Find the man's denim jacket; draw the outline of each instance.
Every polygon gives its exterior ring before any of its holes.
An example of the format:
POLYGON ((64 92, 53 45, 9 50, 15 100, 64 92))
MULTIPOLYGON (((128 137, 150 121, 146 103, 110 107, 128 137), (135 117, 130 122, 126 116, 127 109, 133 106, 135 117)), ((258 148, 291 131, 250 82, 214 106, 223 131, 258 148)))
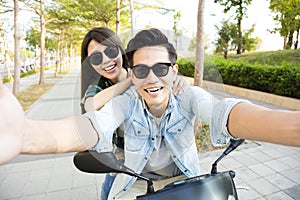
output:
MULTIPOLYGON (((194 122, 196 117, 210 124, 211 139, 214 145, 218 146, 225 145, 231 137, 227 129, 227 122, 228 116, 233 106, 245 100, 227 98, 220 101, 200 87, 191 86, 175 98, 171 93, 167 109, 163 115, 160 128, 165 140, 166 146, 169 150, 174 161, 180 170, 188 177, 200 175, 200 170, 197 151, 194 134, 194 122)), ((99 135, 99 140, 97 144, 93 149, 101 152, 112 151, 112 137, 113 131, 123 123, 125 129, 125 133, 124 137, 125 141, 125 165, 138 173, 141 173, 151 155, 156 138, 154 134, 151 130, 155 122, 145 103, 137 93, 133 85, 127 91, 108 102, 101 110, 85 114, 92 122, 99 135)), ((109 199, 117 198, 123 195, 134 183, 136 178, 123 174, 118 174, 115 180, 109 195, 109 199)))

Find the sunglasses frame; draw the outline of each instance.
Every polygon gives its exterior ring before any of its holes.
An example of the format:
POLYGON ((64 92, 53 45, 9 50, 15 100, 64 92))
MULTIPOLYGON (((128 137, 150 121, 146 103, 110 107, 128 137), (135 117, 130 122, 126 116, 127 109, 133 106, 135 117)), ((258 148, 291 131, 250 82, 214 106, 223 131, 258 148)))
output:
POLYGON ((140 79, 144 79, 145 78, 149 75, 150 71, 151 70, 152 70, 154 74, 158 77, 163 77, 167 75, 169 71, 169 67, 172 67, 176 64, 170 63, 162 63, 158 62, 160 63, 156 63, 150 67, 150 66, 144 64, 140 64, 133 66, 128 67, 133 71, 133 72, 136 78, 140 79), (156 72, 155 68, 160 67, 161 67, 161 65, 167 66, 167 70, 165 74, 163 75, 157 74, 157 70, 156 72), (137 76, 136 71, 138 67, 143 67, 147 69, 147 71, 145 75, 143 76, 137 76))
POLYGON ((105 50, 101 52, 99 51, 92 53, 89 57, 88 55, 89 63, 94 66, 98 66, 103 63, 103 52, 108 58, 112 59, 115 58, 119 55, 120 51, 119 46, 117 45, 115 46, 111 45, 113 46, 108 46, 105 50), (91 62, 91 58, 96 55, 101 55, 101 62, 98 64, 94 64, 91 62), (118 51, 116 56, 113 56, 109 55, 109 53, 107 51, 111 50, 111 48, 116 48, 118 51))

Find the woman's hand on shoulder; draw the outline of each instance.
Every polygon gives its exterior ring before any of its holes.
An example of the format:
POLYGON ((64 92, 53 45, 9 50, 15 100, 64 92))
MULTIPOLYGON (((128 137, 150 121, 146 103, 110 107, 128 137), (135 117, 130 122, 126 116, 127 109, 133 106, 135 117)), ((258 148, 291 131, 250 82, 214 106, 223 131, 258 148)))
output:
POLYGON ((174 80, 173 89, 173 93, 175 96, 180 94, 181 93, 187 88, 190 86, 189 82, 182 76, 178 75, 175 81, 174 80))

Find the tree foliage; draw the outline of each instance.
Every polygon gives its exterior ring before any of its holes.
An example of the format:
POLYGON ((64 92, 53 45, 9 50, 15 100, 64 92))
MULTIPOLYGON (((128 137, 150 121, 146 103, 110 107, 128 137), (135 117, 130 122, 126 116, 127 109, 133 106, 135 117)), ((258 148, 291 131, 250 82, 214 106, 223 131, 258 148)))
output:
MULTIPOLYGON (((226 57, 227 59, 228 52, 237 50, 238 46, 238 40, 239 42, 238 36, 238 28, 236 24, 225 20, 224 20, 220 23, 222 23, 221 27, 215 26, 217 30, 218 38, 215 43, 216 48, 214 52, 222 52, 225 59, 226 57)), ((260 45, 261 41, 261 39, 257 38, 259 37, 253 38, 251 36, 255 29, 255 25, 251 25, 253 26, 248 30, 244 30, 244 33, 242 39, 242 46, 243 48, 241 50, 242 52, 254 50, 260 45)))
POLYGON ((274 20, 278 22, 279 26, 279 27, 273 29, 273 32, 279 32, 282 37, 284 37, 284 41, 283 48, 286 49, 291 49, 294 41, 294 48, 297 49, 298 45, 299 36, 300 24, 300 0, 287 0, 283 1, 279 0, 272 0, 270 1, 270 5, 269 7, 274 14, 275 14, 273 18, 274 20), (296 33, 296 39, 294 39, 294 33, 296 33))
POLYGON ((245 17, 247 9, 247 6, 251 4, 252 0, 214 0, 215 3, 219 3, 222 6, 224 6, 224 13, 226 13, 230 11, 231 10, 235 9, 235 19, 237 20, 238 34, 238 38, 237 36, 238 41, 237 54, 241 54, 242 50, 242 42, 243 38, 242 33, 242 19, 245 17))

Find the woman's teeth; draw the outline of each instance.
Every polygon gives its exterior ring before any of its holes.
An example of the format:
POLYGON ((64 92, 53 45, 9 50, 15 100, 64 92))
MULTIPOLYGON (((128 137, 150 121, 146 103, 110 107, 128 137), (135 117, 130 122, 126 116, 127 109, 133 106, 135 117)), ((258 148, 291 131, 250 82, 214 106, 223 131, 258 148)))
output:
POLYGON ((103 69, 106 71, 109 71, 115 68, 116 66, 117 65, 112 65, 103 69))

